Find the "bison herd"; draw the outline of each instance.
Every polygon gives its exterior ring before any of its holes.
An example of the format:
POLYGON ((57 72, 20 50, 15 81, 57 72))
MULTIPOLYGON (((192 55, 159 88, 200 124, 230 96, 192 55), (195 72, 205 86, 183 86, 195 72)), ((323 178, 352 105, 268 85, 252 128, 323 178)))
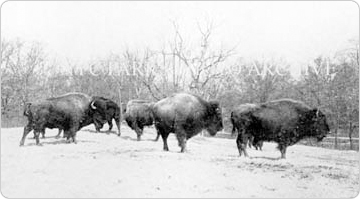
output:
MULTIPOLYGON (((58 139, 62 130, 67 141, 76 143, 76 133, 84 126, 94 124, 98 132, 107 121, 110 131, 112 127, 112 120, 115 119, 118 130, 118 136, 120 136, 120 124, 122 115, 130 128, 136 132, 138 141, 140 140, 145 126, 154 125, 157 131, 156 142, 161 135, 163 142, 163 150, 168 151, 167 137, 171 133, 175 134, 182 153, 186 150, 186 141, 204 130, 213 136, 223 129, 222 109, 218 101, 206 101, 195 95, 184 93, 177 93, 156 102, 141 100, 130 100, 120 114, 120 107, 114 102, 106 98, 97 96, 92 97, 81 93, 70 93, 65 95, 25 104, 24 113, 28 120, 27 124, 24 128, 23 136, 20 142, 20 146, 24 145, 25 139, 28 133, 33 130, 37 145, 39 145, 39 135, 45 136, 45 128, 59 128, 58 139)), ((240 155, 248 156, 246 149, 247 144, 261 150, 263 141, 271 141, 276 142, 281 153, 281 158, 285 158, 286 148, 307 137, 315 137, 320 142, 330 131, 325 116, 319 109, 310 107, 302 102, 289 99, 281 99, 264 103, 252 104, 241 104, 231 111, 230 119, 233 127, 232 134, 237 134, 236 144, 240 155)))

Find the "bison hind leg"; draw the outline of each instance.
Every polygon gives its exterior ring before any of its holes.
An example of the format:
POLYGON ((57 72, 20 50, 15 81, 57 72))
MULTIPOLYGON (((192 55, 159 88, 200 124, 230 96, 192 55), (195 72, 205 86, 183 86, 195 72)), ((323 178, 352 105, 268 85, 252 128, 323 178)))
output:
POLYGON ((135 131, 137 135, 137 141, 141 141, 141 137, 143 133, 143 128, 145 127, 135 124, 135 131))
POLYGON ((236 140, 237 146, 239 153, 240 157, 242 154, 243 153, 245 157, 248 157, 248 154, 246 150, 246 146, 248 141, 247 136, 244 132, 240 133, 239 133, 236 140))
MULTIPOLYGON (((25 141, 25 139, 28 134, 31 130, 33 130, 31 123, 28 123, 24 128, 23 134, 22 138, 20 142, 20 146, 23 146, 25 141)), ((35 136, 35 131, 34 133, 34 138, 35 136)))
POLYGON ((36 141, 36 145, 41 146, 39 138, 40 133, 45 130, 40 130, 42 131, 34 131, 35 135, 36 139, 35 137, 36 141))
POLYGON ((167 145, 167 140, 169 133, 165 133, 161 134, 163 141, 163 150, 165 151, 169 151, 168 144, 167 145))

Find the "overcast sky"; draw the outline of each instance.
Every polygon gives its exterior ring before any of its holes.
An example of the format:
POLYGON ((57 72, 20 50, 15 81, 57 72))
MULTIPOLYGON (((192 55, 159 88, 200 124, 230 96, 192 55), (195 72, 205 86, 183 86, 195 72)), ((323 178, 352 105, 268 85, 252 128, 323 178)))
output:
POLYGON ((233 46, 237 44, 236 54, 247 59, 263 57, 283 58, 291 63, 305 63, 321 54, 331 55, 338 50, 345 48, 349 39, 359 38, 359 10, 356 4, 350 1, 308 2, 293 1, 289 2, 237 2, 233 1, 223 2, 218 1, 202 2, 188 2, 184 1, 166 2, 144 1, 126 2, 116 2, 112 1, 102 2, 56 2, 52 1, 42 2, 8 1, 1 8, 1 37, 10 40, 16 38, 27 41, 40 41, 51 55, 60 59, 68 58, 78 62, 86 62, 105 56, 111 52, 119 52, 127 46, 132 49, 140 49, 145 47, 159 48, 172 37, 174 32, 172 27, 171 20, 177 20, 181 31, 186 37, 191 38, 197 34, 197 22, 203 24, 207 19, 213 21, 216 26, 213 32, 212 40, 216 45, 233 46))

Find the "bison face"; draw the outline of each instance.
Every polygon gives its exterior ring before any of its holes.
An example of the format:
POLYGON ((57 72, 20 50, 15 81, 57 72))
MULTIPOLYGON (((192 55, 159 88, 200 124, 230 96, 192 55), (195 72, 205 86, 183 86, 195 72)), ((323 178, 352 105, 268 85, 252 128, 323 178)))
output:
POLYGON ((208 120, 207 131, 208 131, 210 135, 214 136, 217 132, 222 130, 223 128, 222 118, 221 109, 218 102, 208 102, 210 103, 210 107, 208 113, 209 114, 208 116, 209 122, 208 120))
POLYGON ((330 131, 326 118, 326 117, 320 110, 316 109, 315 109, 311 111, 313 111, 313 130, 317 139, 317 141, 322 141, 322 140, 330 131))
POLYGON ((90 109, 91 109, 93 113, 98 113, 102 116, 105 116, 106 108, 107 110, 106 103, 104 100, 96 98, 93 98, 93 99, 90 104, 90 109))

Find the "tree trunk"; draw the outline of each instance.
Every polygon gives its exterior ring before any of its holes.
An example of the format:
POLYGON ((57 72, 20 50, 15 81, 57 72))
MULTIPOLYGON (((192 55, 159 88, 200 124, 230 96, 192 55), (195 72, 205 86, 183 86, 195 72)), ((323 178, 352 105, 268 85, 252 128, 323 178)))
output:
POLYGON ((338 133, 338 125, 336 125, 335 130, 335 149, 339 148, 337 147, 338 145, 338 139, 337 141, 338 133))
POLYGON ((350 150, 353 150, 352 137, 353 129, 353 125, 351 121, 349 121, 349 136, 350 146, 350 150))
POLYGON ((122 97, 121 88, 121 84, 119 81, 118 85, 118 89, 119 103, 119 109, 120 107, 119 116, 120 120, 119 118, 119 124, 118 135, 121 135, 121 130, 122 114, 122 97))

